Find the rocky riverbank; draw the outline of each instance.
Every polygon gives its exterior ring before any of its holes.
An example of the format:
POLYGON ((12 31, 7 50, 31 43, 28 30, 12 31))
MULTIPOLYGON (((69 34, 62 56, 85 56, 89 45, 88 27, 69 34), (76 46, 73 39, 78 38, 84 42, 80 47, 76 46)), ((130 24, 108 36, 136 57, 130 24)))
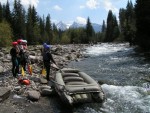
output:
MULTIPOLYGON (((30 81, 30 85, 25 85, 21 84, 18 82, 18 78, 14 78, 12 77, 11 68, 12 67, 11 58, 10 53, 9 55, 10 48, 0 48, 0 105, 1 103, 0 109, 0 113, 54 113, 57 109, 55 106, 55 102, 58 98, 59 97, 55 97, 54 93, 50 85, 45 78, 41 74, 42 67, 43 65, 41 53, 40 48, 41 50, 42 46, 29 46, 28 49, 28 53, 32 68, 33 72, 30 76, 28 72, 25 72, 25 74, 24 78, 28 79, 30 81)), ((57 65, 60 69, 67 66, 68 63, 73 60, 79 61, 81 59, 85 57, 82 53, 84 50, 88 45, 53 45, 51 49, 52 54, 57 64, 57 65)), ((53 67, 51 72, 51 76, 55 76, 55 74, 57 70, 53 67)))

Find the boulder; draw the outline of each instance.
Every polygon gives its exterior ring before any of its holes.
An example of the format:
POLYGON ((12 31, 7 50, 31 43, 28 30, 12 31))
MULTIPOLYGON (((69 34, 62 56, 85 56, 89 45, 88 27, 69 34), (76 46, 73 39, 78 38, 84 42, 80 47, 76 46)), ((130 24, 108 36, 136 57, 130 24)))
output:
POLYGON ((8 98, 10 95, 11 90, 9 88, 5 87, 0 87, 0 102, 1 102, 8 98))
POLYGON ((53 92, 52 89, 44 89, 41 91, 41 95, 44 96, 50 96, 52 93, 53 92))
POLYGON ((30 99, 32 101, 38 101, 40 97, 40 93, 34 90, 30 91, 28 91, 28 99, 30 99))

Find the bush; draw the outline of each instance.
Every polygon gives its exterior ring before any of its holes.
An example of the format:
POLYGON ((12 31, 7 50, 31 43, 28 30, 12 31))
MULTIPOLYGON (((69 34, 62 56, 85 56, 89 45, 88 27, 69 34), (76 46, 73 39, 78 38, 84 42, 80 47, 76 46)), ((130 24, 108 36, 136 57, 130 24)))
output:
POLYGON ((12 39, 12 33, 10 25, 5 21, 2 21, 0 24, 0 47, 6 47, 11 45, 12 39))

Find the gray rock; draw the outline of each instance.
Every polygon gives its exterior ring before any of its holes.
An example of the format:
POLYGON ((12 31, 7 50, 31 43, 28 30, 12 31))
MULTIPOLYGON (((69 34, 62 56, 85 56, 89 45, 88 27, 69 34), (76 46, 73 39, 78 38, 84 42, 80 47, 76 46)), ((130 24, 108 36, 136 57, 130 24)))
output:
POLYGON ((29 79, 35 82, 40 82, 40 78, 35 76, 31 76, 30 78, 29 76, 29 79))
POLYGON ((49 86, 41 86, 38 88, 42 91, 44 89, 51 89, 51 87, 49 86))
POLYGON ((32 90, 34 91, 28 91, 28 99, 30 99, 32 101, 38 101, 40 97, 40 93, 36 91, 32 90))
POLYGON ((4 53, 2 52, 0 52, 0 57, 4 57, 4 53))
POLYGON ((46 79, 42 78, 40 78, 40 82, 43 84, 47 84, 48 82, 46 79))
POLYGON ((1 74, 4 70, 4 69, 1 65, 0 67, 0 72, 1 74))
POLYGON ((18 86, 14 87, 14 90, 19 91, 21 88, 21 86, 18 86))
POLYGON ((11 90, 8 88, 4 87, 0 87, 0 102, 1 102, 8 98, 10 95, 11 90))
POLYGON ((52 93, 53 92, 52 89, 43 89, 41 93, 42 96, 50 96, 52 93))

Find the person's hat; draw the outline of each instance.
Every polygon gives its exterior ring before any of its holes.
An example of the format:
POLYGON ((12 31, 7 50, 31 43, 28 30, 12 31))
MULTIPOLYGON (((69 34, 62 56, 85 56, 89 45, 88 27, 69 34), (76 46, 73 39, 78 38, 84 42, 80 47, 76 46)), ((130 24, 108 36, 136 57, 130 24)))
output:
POLYGON ((44 48, 47 48, 47 44, 45 42, 43 45, 44 48))
POLYGON ((17 41, 19 45, 22 41, 23 43, 23 40, 22 39, 18 39, 17 41))
POLYGON ((17 42, 12 42, 12 45, 15 46, 19 43, 17 42))

